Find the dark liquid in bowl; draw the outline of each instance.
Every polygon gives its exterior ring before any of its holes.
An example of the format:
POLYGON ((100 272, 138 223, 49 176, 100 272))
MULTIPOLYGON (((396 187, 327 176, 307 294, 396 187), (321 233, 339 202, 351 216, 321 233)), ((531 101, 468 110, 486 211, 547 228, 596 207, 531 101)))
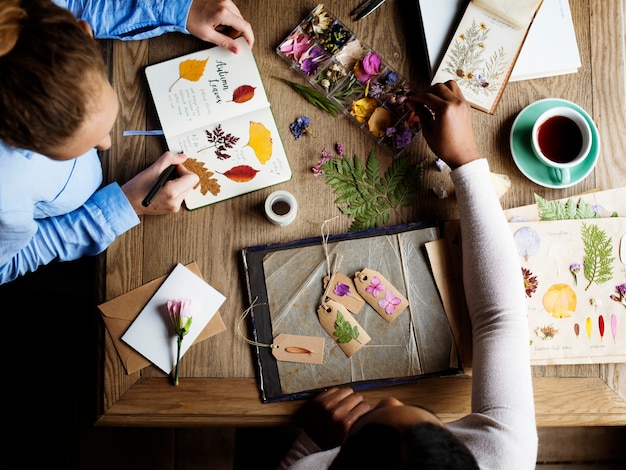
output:
POLYGON ((541 152, 549 159, 557 163, 567 163, 573 160, 579 153, 582 147, 583 138, 582 133, 577 124, 569 118, 562 116, 555 116, 546 120, 538 129, 538 142, 541 152))

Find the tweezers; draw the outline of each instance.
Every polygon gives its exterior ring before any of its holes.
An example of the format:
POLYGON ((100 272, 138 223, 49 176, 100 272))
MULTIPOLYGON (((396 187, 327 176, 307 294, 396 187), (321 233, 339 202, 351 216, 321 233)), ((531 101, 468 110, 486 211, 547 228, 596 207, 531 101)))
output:
POLYGON ((387 0, 365 0, 350 12, 350 16, 354 16, 354 20, 357 21, 366 17, 384 3, 387 0))

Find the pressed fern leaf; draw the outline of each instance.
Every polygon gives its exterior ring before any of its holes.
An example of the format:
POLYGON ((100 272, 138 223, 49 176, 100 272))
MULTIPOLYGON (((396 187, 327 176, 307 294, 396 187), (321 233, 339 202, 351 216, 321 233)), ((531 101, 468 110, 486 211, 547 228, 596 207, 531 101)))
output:
POLYGON ((335 201, 342 213, 354 217, 349 230, 353 231, 373 228, 388 224, 391 210, 399 214, 399 208, 410 206, 414 200, 421 185, 423 174, 424 161, 413 163, 410 155, 394 160, 383 176, 380 175, 380 165, 374 149, 369 154, 365 163, 355 154, 351 159, 347 157, 329 160, 321 166, 327 183, 332 187, 337 197, 335 201))
POLYGON ((539 212, 539 216, 541 220, 560 220, 583 219, 597 218, 601 216, 594 210, 592 205, 586 202, 581 197, 577 202, 570 198, 564 203, 560 201, 547 201, 535 193, 535 198, 539 212))
POLYGON ((605 231, 601 230, 596 224, 589 224, 583 223, 581 227, 581 235, 584 246, 585 253, 583 257, 583 268, 585 277, 589 282, 585 289, 586 291, 592 283, 601 284, 610 280, 613 278, 613 261, 616 259, 612 256, 613 250, 611 237, 608 237, 605 231))

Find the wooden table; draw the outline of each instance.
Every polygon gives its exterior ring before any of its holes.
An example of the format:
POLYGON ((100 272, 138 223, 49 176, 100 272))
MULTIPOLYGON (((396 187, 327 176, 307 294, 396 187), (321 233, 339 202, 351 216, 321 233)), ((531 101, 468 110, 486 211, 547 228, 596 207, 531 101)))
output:
MULTIPOLYGON (((240 249, 249 246, 319 236, 322 222, 339 214, 330 187, 310 172, 324 147, 331 148, 341 141, 349 154, 367 155, 374 143, 343 116, 335 118, 311 106, 278 78, 303 82, 275 52, 275 48, 318 2, 273 1, 271 9, 265 2, 238 0, 238 6, 253 25, 256 35, 255 54, 293 170, 293 180, 279 186, 295 195, 299 205, 297 220, 285 228, 268 223, 261 208, 272 187, 194 211, 183 209, 174 216, 146 217, 141 224, 118 239, 101 258, 100 302, 111 299, 171 271, 176 263, 197 262, 206 280, 228 298, 220 311, 228 330, 191 348, 181 363, 181 385, 173 388, 161 372, 152 366, 127 376, 106 329, 102 328, 99 425, 150 426, 268 426, 289 424, 301 401, 267 404, 260 403, 251 347, 236 335, 236 323, 248 304, 242 274, 240 249), (289 123, 302 114, 311 118, 312 135, 295 140, 289 131, 289 123)), ((571 4, 582 63, 578 74, 508 84, 494 116, 474 110, 475 134, 493 172, 509 175, 513 187, 501 198, 504 209, 533 203, 534 192, 549 200, 576 195, 589 190, 615 188, 624 185, 626 174, 626 133, 625 48, 624 44, 625 0, 573 0, 571 4), (601 135, 601 154, 594 172, 575 186, 560 190, 548 190, 527 180, 514 165, 509 149, 509 134, 514 117, 529 103, 545 97, 561 97, 575 102, 592 114, 601 135)), ((113 132, 113 148, 102 157, 106 180, 124 182, 155 160, 166 148, 161 136, 121 137, 125 129, 160 129, 143 77, 143 66, 206 47, 201 41, 177 33, 145 41, 104 43, 114 86, 121 99, 121 113, 113 132)), ((533 367, 537 422, 539 426, 626 425, 626 365, 598 365, 533 367)), ((418 88, 428 85, 412 2, 391 0, 363 21, 351 22, 349 12, 358 1, 332 1, 325 5, 355 31, 357 35, 418 88)), ((391 394, 408 403, 420 403, 436 412, 444 421, 456 419, 470 412, 470 377, 433 378, 408 385, 372 389, 363 392, 372 403, 391 394)), ((450 177, 433 166, 434 157, 420 136, 411 145, 413 154, 429 160, 418 202, 393 223, 457 218, 454 198, 439 200, 430 189, 440 182, 451 188, 450 177)), ((347 232, 350 220, 344 215, 330 222, 330 233, 347 232)))

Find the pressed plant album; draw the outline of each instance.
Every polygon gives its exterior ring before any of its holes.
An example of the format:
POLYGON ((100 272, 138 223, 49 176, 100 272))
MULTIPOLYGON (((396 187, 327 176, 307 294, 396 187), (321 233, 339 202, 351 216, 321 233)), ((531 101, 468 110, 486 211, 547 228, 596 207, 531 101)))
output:
POLYGON ((432 83, 445 82, 452 79, 458 83, 469 103, 475 108, 488 113, 493 114, 508 82, 533 20, 543 0, 471 0, 467 5, 449 43, 446 48, 441 61, 433 76, 432 83))
POLYGON ((409 224, 269 245, 246 247, 242 252, 250 305, 247 317, 250 321, 248 336, 255 353, 261 398, 265 402, 305 398, 329 386, 348 385, 357 388, 396 384, 428 377, 459 373, 461 368, 451 328, 425 252, 425 244, 440 237, 438 228, 429 224, 409 224))
POLYGON ((293 176, 290 167, 253 53, 244 38, 237 38, 239 50, 238 55, 217 46, 146 67, 145 71, 149 87, 169 150, 187 154, 185 166, 200 177, 200 182, 186 195, 185 202, 188 209, 194 209, 287 181, 293 176))

